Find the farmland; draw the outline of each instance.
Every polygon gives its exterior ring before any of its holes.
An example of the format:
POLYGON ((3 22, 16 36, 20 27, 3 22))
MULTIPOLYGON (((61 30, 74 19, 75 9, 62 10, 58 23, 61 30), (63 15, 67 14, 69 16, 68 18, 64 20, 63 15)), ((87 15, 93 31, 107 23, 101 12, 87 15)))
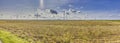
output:
POLYGON ((17 37, 18 37, 27 41, 30 43, 120 43, 120 22, 118 21, 101 21, 103 20, 99 21, 46 21, 48 20, 44 21, 33 21, 27 20, 29 21, 25 20, 27 21, 23 20, 25 21, 20 20, 22 21, 18 20, 1 20, 0 23, 0 30, 3 31, 11 32, 13 34, 17 37))

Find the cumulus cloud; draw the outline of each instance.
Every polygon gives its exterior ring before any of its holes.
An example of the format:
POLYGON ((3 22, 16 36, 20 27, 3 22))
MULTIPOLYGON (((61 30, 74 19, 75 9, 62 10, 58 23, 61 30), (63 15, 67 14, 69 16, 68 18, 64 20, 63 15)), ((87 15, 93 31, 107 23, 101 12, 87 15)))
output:
POLYGON ((118 10, 110 10, 108 11, 83 11, 83 14, 84 12, 87 16, 86 20, 87 19, 94 19, 101 20, 99 19, 104 20, 111 20, 120 19, 119 13, 120 14, 118 10))

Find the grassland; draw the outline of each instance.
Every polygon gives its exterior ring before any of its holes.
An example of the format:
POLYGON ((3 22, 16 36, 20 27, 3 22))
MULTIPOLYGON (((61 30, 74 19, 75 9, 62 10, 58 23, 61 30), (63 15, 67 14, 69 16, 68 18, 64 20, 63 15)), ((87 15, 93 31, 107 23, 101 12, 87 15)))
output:
POLYGON ((28 41, 20 38, 14 35, 9 32, 5 31, 1 30, 3 31, 0 30, 0 43, 19 43, 17 42, 22 43, 28 43, 28 41))
POLYGON ((22 21, 18 20, 20 21, 14 21, 16 20, 12 21, 8 20, 9 21, 5 20, 7 21, 3 20, 1 20, 0 23, 0 30, 4 30, 10 32, 16 36, 25 40, 26 41, 28 41, 30 43, 120 43, 120 22, 118 21, 22 21))

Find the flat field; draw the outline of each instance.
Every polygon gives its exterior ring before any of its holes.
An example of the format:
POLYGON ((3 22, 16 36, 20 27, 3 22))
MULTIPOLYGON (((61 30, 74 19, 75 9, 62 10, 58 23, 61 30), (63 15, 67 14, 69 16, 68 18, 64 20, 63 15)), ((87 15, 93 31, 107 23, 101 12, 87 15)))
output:
POLYGON ((10 32, 16 36, 29 42, 30 43, 120 43, 120 21, 105 21, 101 20, 97 21, 46 21, 48 20, 44 21, 35 21, 27 20, 29 21, 22 20, 24 21, 20 20, 1 20, 0 23, 0 29, 1 31, 5 31, 10 32))

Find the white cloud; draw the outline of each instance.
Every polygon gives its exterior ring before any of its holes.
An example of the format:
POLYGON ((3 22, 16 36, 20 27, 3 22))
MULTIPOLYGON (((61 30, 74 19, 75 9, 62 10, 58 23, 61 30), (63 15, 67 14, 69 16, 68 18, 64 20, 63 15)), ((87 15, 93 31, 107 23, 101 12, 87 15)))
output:
POLYGON ((110 20, 115 19, 120 19, 119 14, 120 14, 119 11, 113 10, 112 11, 110 10, 108 11, 81 11, 84 12, 86 15, 87 13, 87 19, 104 19, 109 20, 112 19, 110 20))

